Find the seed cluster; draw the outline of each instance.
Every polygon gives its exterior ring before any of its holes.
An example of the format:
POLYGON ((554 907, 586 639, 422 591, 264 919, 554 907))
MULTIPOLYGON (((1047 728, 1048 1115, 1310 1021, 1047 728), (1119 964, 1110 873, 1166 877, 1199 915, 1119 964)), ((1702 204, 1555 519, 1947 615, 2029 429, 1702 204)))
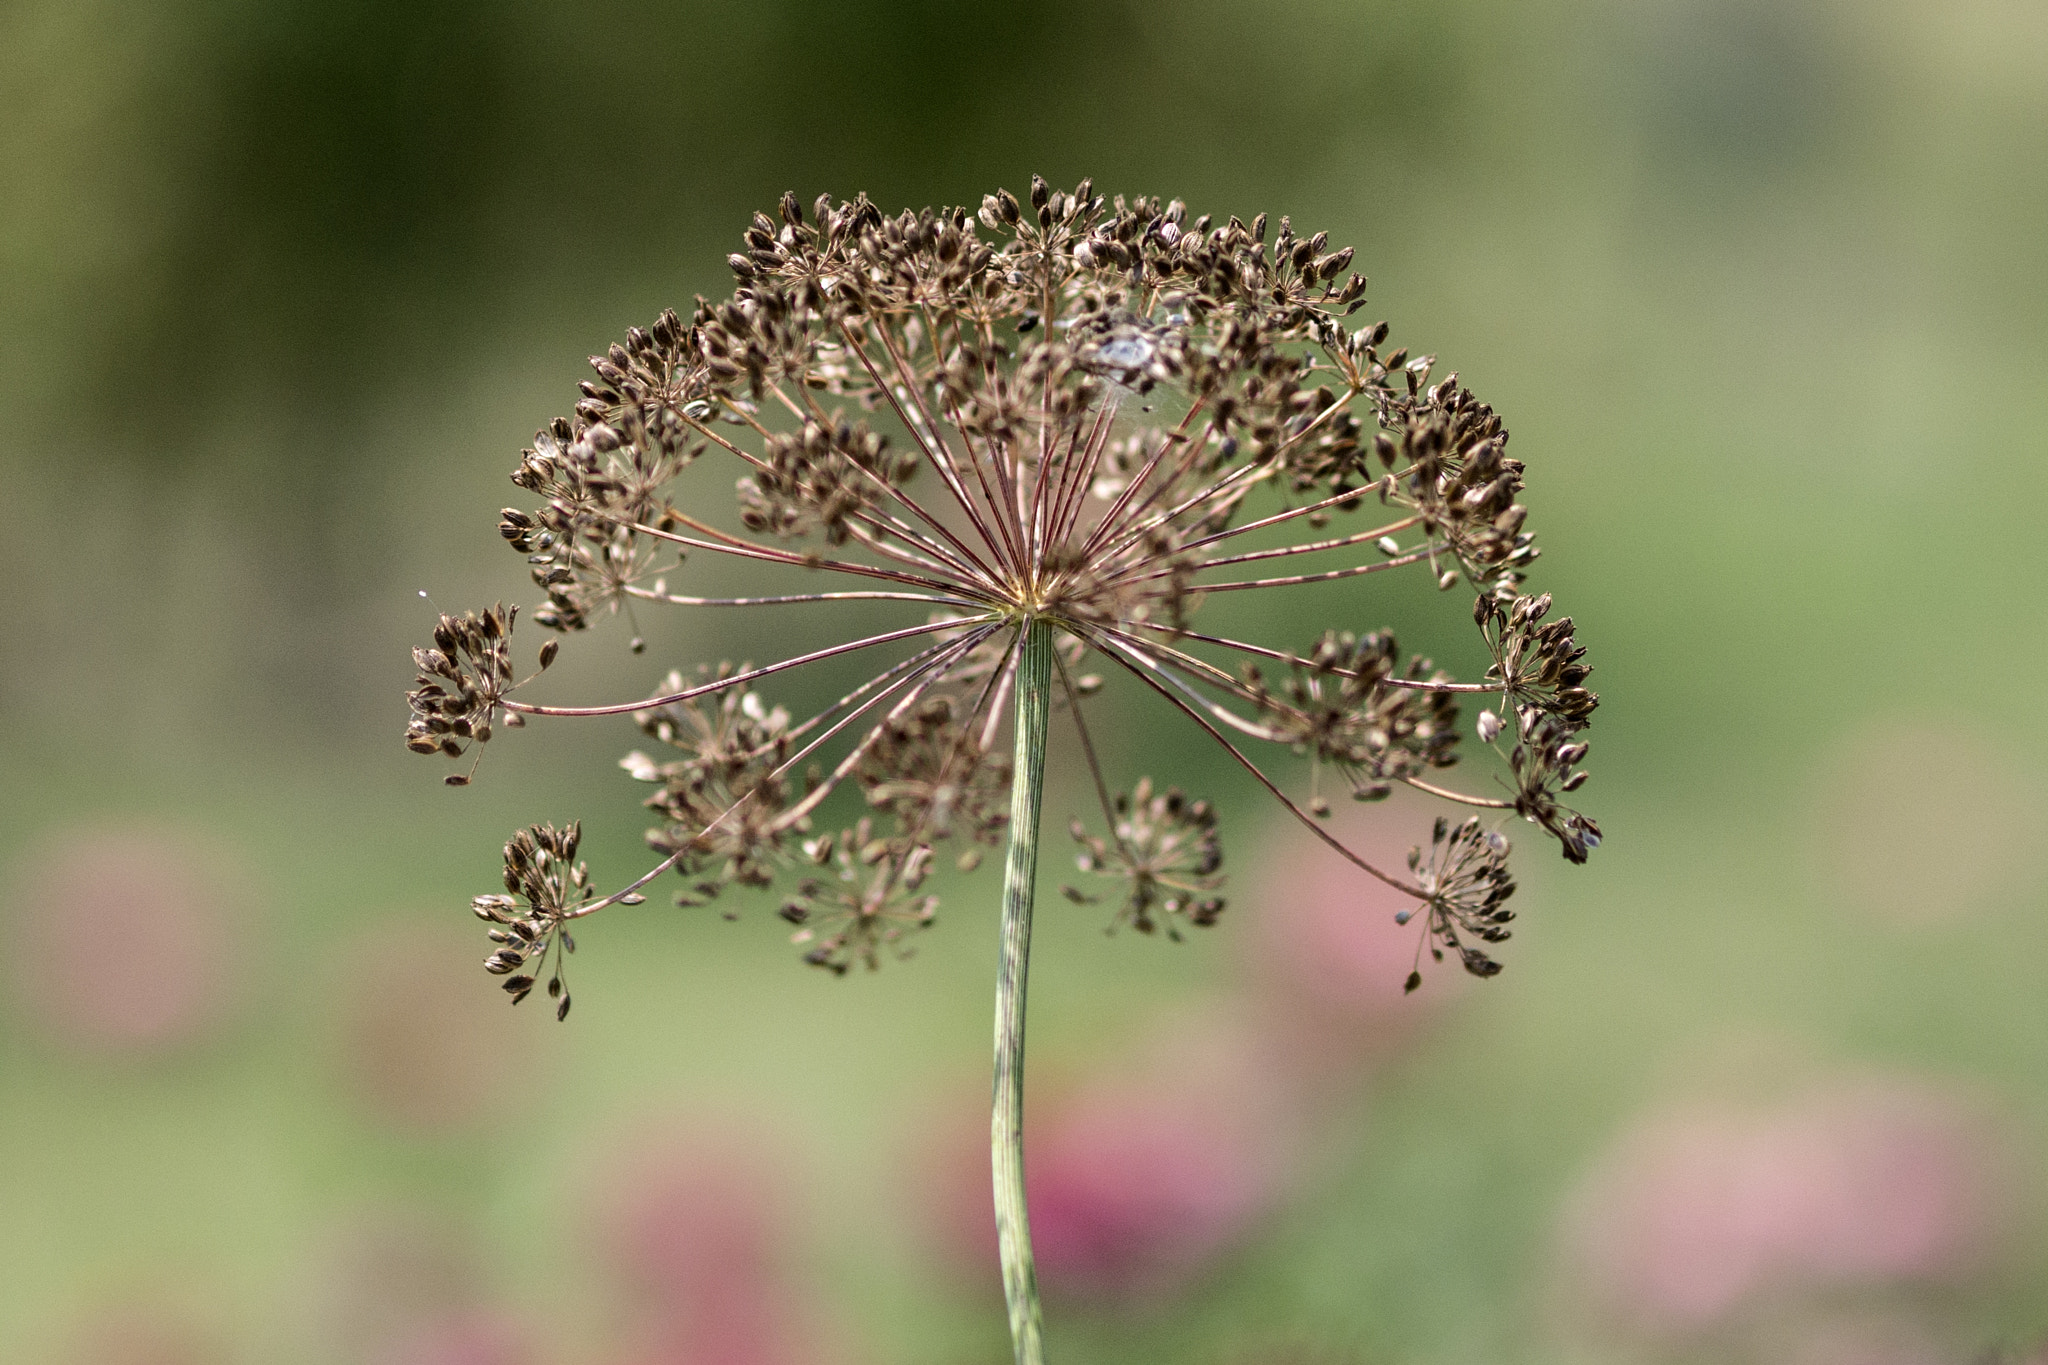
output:
MULTIPOLYGON (((1433 827, 1431 850, 1426 858, 1419 847, 1411 851, 1407 863, 1424 895, 1433 956, 1440 961, 1446 950, 1456 953, 1467 970, 1482 977, 1497 974, 1501 966, 1473 941, 1492 945, 1509 937, 1507 926, 1515 916, 1505 903, 1516 887, 1505 866, 1511 845, 1497 830, 1485 830, 1475 816, 1454 825, 1440 816, 1433 827)), ((1411 992, 1422 984, 1419 972, 1411 972, 1405 987, 1411 992)), ((1416 911, 1402 911, 1396 918, 1404 924, 1416 911)))
MULTIPOLYGON (((413 715, 405 737, 413 752, 461 757, 471 743, 487 743, 506 696, 516 685, 508 644, 518 609, 498 605, 483 613, 469 612, 460 617, 441 616, 435 631, 433 648, 415 648, 414 659, 419 672, 414 690, 407 695, 413 715)), ((540 650, 540 667, 543 671, 555 658, 560 643, 550 639, 540 650)), ((452 774, 445 780, 451 785, 466 785, 468 774, 452 774)), ((524 723, 515 712, 504 717, 514 727, 524 723)))
MULTIPOLYGON (((506 978, 502 984, 515 1004, 524 1000, 552 960, 546 991, 557 1003, 557 1019, 566 1019, 572 1002, 564 978, 564 958, 575 950, 574 938, 565 926, 594 895, 586 865, 575 858, 580 838, 580 822, 562 830, 543 824, 520 831, 504 848, 504 884, 508 895, 481 895, 472 902, 473 913, 493 926, 487 936, 499 946, 486 960, 486 971, 506 978)), ((620 896, 621 903, 637 903, 639 896, 620 896)))
MULTIPOLYGON (((1114 821, 1110 840, 1091 835, 1079 820, 1072 821, 1071 834, 1082 850, 1076 861, 1080 870, 1124 881, 1123 900, 1110 927, 1127 923, 1139 933, 1151 934, 1163 925, 1168 939, 1180 940, 1180 923, 1209 928, 1219 919, 1227 902, 1211 893, 1223 887, 1222 854, 1215 811, 1207 801, 1190 800, 1176 787, 1155 795, 1149 778, 1141 778, 1133 793, 1119 795, 1112 804, 1114 821)), ((1070 886, 1062 889, 1068 900, 1088 905, 1101 899, 1070 886)))
POLYGON ((1531 820, 1578 862, 1600 841, 1598 824, 1562 803, 1584 780, 1582 733, 1596 704, 1571 621, 1521 589, 1537 551, 1501 418, 1430 357, 1387 346, 1386 323, 1350 324, 1366 293, 1350 252, 1282 220, 1192 217, 1183 203, 1057 190, 1036 178, 1024 200, 1001 190, 968 207, 886 215, 864 197, 757 214, 732 257, 732 297, 661 317, 596 358, 572 413, 539 431, 512 478, 536 505, 503 511, 499 527, 547 597, 532 619, 561 633, 654 605, 767 611, 857 601, 901 604, 903 626, 771 664, 675 671, 647 698, 591 707, 539 705, 511 696, 510 611, 443 620, 412 697, 411 748, 458 755, 521 716, 632 716, 661 752, 629 754, 623 766, 653 789, 655 867, 615 895, 559 900, 556 923, 617 903, 673 870, 685 904, 794 877, 783 911, 811 963, 842 973, 932 922, 936 900, 923 888, 944 844, 963 869, 1004 835, 1011 776, 1002 743, 1026 630, 1055 631, 1061 698, 1094 778, 1107 833, 1078 832, 1081 869, 1122 883, 1115 922, 1146 932, 1216 921, 1222 861, 1213 808, 1144 781, 1114 800, 1081 711, 1106 674, 1124 677, 1215 741, 1340 855, 1416 900, 1431 948, 1484 975, 1498 969, 1481 948, 1507 937, 1506 840, 1472 820, 1439 828, 1405 875, 1373 866, 1324 829, 1323 769, 1367 802, 1405 785, 1476 810, 1531 820), (1382 633, 1329 630, 1300 650, 1197 631, 1194 614, 1212 594, 1330 584, 1403 571, 1467 590, 1491 670, 1463 683, 1382 633), (755 686, 790 668, 870 650, 890 661, 830 707, 799 721, 755 686), (703 597, 670 592, 669 577, 703 554, 739 559, 790 584, 754 597, 703 597), (1438 777, 1459 762, 1460 693, 1493 698, 1476 729, 1503 767, 1494 792, 1451 790, 1438 777), (731 460, 737 506, 723 514, 682 496, 676 476, 701 459, 731 460), (1256 743, 1305 762, 1310 793, 1297 801, 1248 749, 1256 743), (842 789, 862 806, 817 832, 842 789))
POLYGON ((1394 637, 1379 633, 1358 637, 1334 631, 1326 633, 1305 657, 1291 661, 1291 675, 1277 692, 1268 691, 1256 662, 1243 665, 1243 684, 1264 723, 1263 736, 1336 768, 1348 781, 1356 800, 1378 800, 1390 794, 1394 783, 1457 763, 1457 706, 1453 694, 1426 686, 1451 681, 1426 658, 1411 657, 1403 669, 1394 637), (1419 690, 1390 685, 1390 680, 1426 684, 1419 690))

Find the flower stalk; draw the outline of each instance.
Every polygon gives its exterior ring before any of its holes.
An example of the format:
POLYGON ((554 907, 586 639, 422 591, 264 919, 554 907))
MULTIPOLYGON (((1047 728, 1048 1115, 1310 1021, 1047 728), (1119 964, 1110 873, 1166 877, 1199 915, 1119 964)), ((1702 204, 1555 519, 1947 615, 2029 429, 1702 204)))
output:
POLYGON ((991 1134, 992 1175, 1000 1262, 1017 1365, 1043 1365, 1042 1318, 1030 1237, 1023 1159, 1023 1124, 1026 1001, 1044 770, 1049 725, 1053 667, 1052 628, 1035 619, 1024 625, 1017 668, 1014 773, 1002 906, 995 1014, 991 1134))

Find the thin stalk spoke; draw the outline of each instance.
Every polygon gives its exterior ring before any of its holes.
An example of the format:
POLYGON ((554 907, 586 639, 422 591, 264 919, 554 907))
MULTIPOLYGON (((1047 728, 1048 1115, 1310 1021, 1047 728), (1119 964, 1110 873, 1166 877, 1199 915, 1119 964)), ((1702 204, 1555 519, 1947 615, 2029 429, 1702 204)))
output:
POLYGON ((1055 648, 1053 658, 1076 732, 1110 836, 1134 864, 1136 859, 1121 831, 1107 783, 1081 711, 1081 697, 1071 678, 1066 664, 1055 648))
POLYGON ((1192 685, 1178 676, 1162 661, 1151 656, 1156 647, 1117 632, 1105 630, 1101 633, 1114 639, 1145 667, 1152 670, 1186 697, 1190 703, 1208 712, 1218 720, 1250 737, 1269 742, 1281 742, 1282 736, 1269 728, 1242 716, 1196 691, 1192 685))
MULTIPOLYGON (((1219 719, 1252 736, 1279 743, 1283 736, 1255 727, 1226 708, 1202 696, 1166 668, 1147 658, 1141 648, 1133 647, 1133 654, 1142 662, 1156 671, 1194 704, 1203 708, 1219 719)), ((1515 802, 1479 797, 1436 786, 1413 777, 1398 778, 1413 788, 1462 804, 1497 809, 1514 809, 1515 802)), ((1178 652, 1169 650, 1179 661, 1200 662, 1178 652)), ((1299 711, 1291 707, 1283 707, 1290 715, 1301 715, 1299 711)), ((1128 637, 1116 632, 1128 644, 1134 643, 1128 637)))
POLYGON ((724 449, 744 462, 764 471, 772 468, 765 461, 724 436, 698 418, 690 416, 680 409, 670 409, 701 436, 724 449))
POLYGON ((1125 657, 1114 642, 1106 641, 1097 647, 1199 725, 1230 753, 1256 780, 1320 840, 1353 864, 1390 887, 1424 901, 1428 897, 1421 889, 1381 870, 1365 860, 1324 829, 1312 816, 1277 787, 1267 775, 1226 736, 1198 712, 1184 703, 1163 685, 1125 657))
MULTIPOLYGON (((922 650, 863 683, 812 717, 787 731, 779 738, 784 741, 800 737, 876 689, 891 686, 894 679, 923 665, 939 654, 949 649, 954 642, 942 641, 922 650)), ((750 753, 745 757, 752 759, 769 751, 765 748, 750 753)))
MULTIPOLYGON (((984 735, 992 732, 1002 713, 1000 701, 990 710, 991 699, 996 696, 999 682, 1006 685, 1024 638, 1020 629, 1003 665, 992 671, 962 723, 960 737, 948 751, 935 780, 943 784, 952 774, 954 765, 972 748, 977 760, 989 750, 988 742, 976 744, 970 738, 973 722, 987 710, 988 720, 984 735)), ((919 812, 917 822, 906 834, 907 841, 913 848, 923 840, 934 813, 934 807, 926 804, 919 812)), ((907 861, 895 865, 877 889, 876 895, 885 896, 906 867, 907 861)), ((986 638, 1002 629, 1000 625, 987 629, 980 638, 986 638)))
POLYGON ((1081 559, 1092 559, 1106 536, 1115 534, 1119 520, 1138 492, 1165 457, 1168 450, 1178 442, 1186 445, 1174 474, 1160 484, 1131 515, 1142 516, 1145 507, 1159 496, 1159 489, 1169 488, 1191 468, 1201 449, 1201 442, 1193 439, 1191 433, 1194 421, 1208 400, 1202 399, 1193 404, 1172 433, 1168 434, 1137 475, 1129 481, 1095 528, 1083 548, 1081 559))
MULTIPOLYGON (((1014 571, 1021 563, 1005 553, 1010 544, 1006 528, 1000 535, 991 530, 958 475, 936 429, 926 429, 905 409, 894 388, 884 377, 864 348, 848 333, 843 337, 848 350, 857 358, 937 472, 996 560, 1014 571)), ((885 347, 894 355, 886 324, 877 322, 874 327, 885 347)), ((914 377, 904 377, 914 399, 917 395, 914 377)))
POLYGON ((979 742, 982 751, 987 752, 993 747, 1003 714, 1014 689, 1022 644, 1022 633, 1020 632, 1004 662, 995 674, 996 688, 993 705, 988 714, 979 742))
MULTIPOLYGON (((1102 552, 1101 558, 1113 558, 1140 541, 1151 530, 1167 525, 1206 502, 1227 496, 1239 501, 1258 483, 1281 472, 1281 466, 1272 462, 1263 462, 1239 467, 1175 506, 1126 529, 1120 539, 1102 552)), ((1145 505, 1141 505, 1130 514, 1133 520, 1144 512, 1145 505)), ((1170 481, 1159 485, 1162 491, 1174 485, 1170 481)))
MULTIPOLYGON (((877 506, 872 506, 852 516, 874 528, 878 534, 892 534, 946 564, 950 570, 971 578, 978 578, 992 586, 996 581, 985 565, 971 555, 967 548, 954 540, 957 550, 926 535, 916 527, 877 506)), ((853 460, 848 462, 869 481, 895 492, 881 477, 853 460)), ((906 506, 915 509, 915 504, 899 496, 906 506)))
MULTIPOLYGON (((1017 489, 1008 476, 1006 465, 990 448, 987 460, 972 460, 974 441, 961 421, 957 406, 947 402, 945 407, 948 418, 961 437, 963 449, 968 455, 993 515, 1001 508, 1007 510, 1020 547, 1024 541, 1022 520, 1017 513, 1018 502, 1017 489), (992 468, 1002 496, 989 487, 987 475, 992 468)), ((935 361, 944 354, 940 347, 940 328, 922 304, 920 309, 935 361)), ((931 416, 920 389, 919 404, 930 422, 931 416)), ((962 343, 957 324, 953 334, 953 344, 956 348, 962 343)))
POLYGON ((1321 411, 1307 426, 1284 439, 1271 453, 1276 457, 1285 454, 1290 447, 1313 433, 1332 417, 1348 408, 1362 390, 1350 389, 1321 411))
MULTIPOLYGON (((913 527, 886 513, 874 513, 906 538, 918 544, 927 552, 953 563, 956 569, 970 577, 979 576, 991 588, 999 581, 996 574, 967 543, 961 540, 939 519, 923 507, 909 494, 856 461, 849 461, 859 474, 922 521, 964 558, 958 561, 913 527)), ((811 419, 823 426, 831 424, 831 416, 822 410, 805 390, 804 395, 811 419)), ((780 389, 771 383, 770 388, 782 397, 780 389)), ((793 406, 787 398, 783 397, 784 406, 793 406)))
POLYGON ((977 576, 971 571, 949 559, 942 560, 889 543, 884 537, 888 528, 874 529, 881 525, 872 519, 856 514, 849 518, 847 531, 851 538, 880 556, 917 568, 942 574, 958 574, 971 580, 977 576))
MULTIPOLYGON (((991 445, 980 443, 984 458, 975 458, 977 441, 967 430, 956 407, 948 404, 945 409, 948 419, 958 433, 991 515, 1022 548, 1028 540, 1016 510, 1019 501, 1009 480, 1005 461, 999 458, 991 445), (991 488, 988 475, 993 468, 997 487, 991 488)), ((1036 553, 1022 553, 1020 562, 1035 563, 1036 553)))
POLYGON ((746 607, 860 600, 898 600, 975 609, 984 605, 957 598, 951 598, 931 594, 882 591, 852 591, 755 597, 710 598, 661 593, 649 588, 629 586, 624 591, 639 600, 677 605, 746 607))
MULTIPOLYGON (((1178 638, 1190 639, 1289 664, 1305 662, 1300 655, 1181 628, 1146 622, 1140 624, 1145 628, 1169 633, 1178 638)), ((1502 689, 1499 684, 1476 683, 1388 677, 1380 680, 1382 685, 1413 690, 1453 693, 1498 694, 1502 689)), ((1331 669, 1340 676, 1353 677, 1358 675, 1351 670, 1331 669)))
MULTIPOLYGON (((818 787, 776 819, 778 828, 796 827, 831 794, 883 734, 889 724, 901 718, 939 678, 943 670, 1001 627, 996 624, 949 646, 948 650, 896 685, 909 688, 880 722, 868 731, 821 782, 818 787)), ((784 771, 874 706, 879 704, 894 687, 880 693, 832 726, 776 771, 784 771)))
POLYGON ((1034 470, 1028 499, 1019 486, 1016 498, 1021 523, 1027 513, 1030 521, 1034 563, 1041 557, 1046 543, 1044 514, 1046 490, 1053 466, 1059 462, 1050 456, 1059 449, 1062 441, 1066 440, 1070 453, 1073 448, 1073 439, 1063 432, 1056 432, 1048 439, 1044 434, 1046 424, 1045 415, 1040 414, 1041 434, 1040 446, 1043 454, 1034 470))
MULTIPOLYGON (((1207 560, 1195 567, 1196 572, 1236 564, 1254 562, 1343 548, 1378 539, 1385 533, 1381 528, 1371 530, 1344 537, 1250 552, 1207 560)), ((1183 572, 1175 567, 1128 574, 1109 580, 1107 586, 1114 587, 1129 583, 1147 581, 1183 572)), ((1426 557, 1428 552, 1425 546, 1422 552, 1426 557)))
POLYGON ((1000 577, 994 568, 965 541, 908 494, 858 462, 851 462, 861 475, 887 492, 898 502, 923 521, 957 553, 950 553, 906 523, 893 516, 878 513, 901 535, 924 547, 927 551, 958 565, 960 571, 994 586, 1000 582, 1000 577))
MULTIPOLYGON (((678 863, 687 851, 686 847, 664 858, 641 876, 607 896, 567 911, 560 917, 566 920, 583 918, 618 902, 649 884, 678 863)), ((720 823, 738 809, 751 794, 719 816, 712 824, 720 823)))
POLYGON ((1337 580, 1396 568, 1430 559, 1435 547, 1423 548, 1404 555, 1373 563, 1320 573, 1256 580, 1196 585, 1194 590, 1201 593, 1293 585, 1337 580))
MULTIPOLYGON (((1303 713, 1271 696, 1261 698, 1239 679, 1205 660, 1176 649, 1166 643, 1146 640, 1114 627, 1095 626, 1098 631, 1117 639, 1147 658, 1156 655, 1165 656, 1188 672, 1199 675, 1203 680, 1243 701, 1258 705, 1266 705, 1292 716, 1303 717, 1303 713)), ((1243 732, 1264 739, 1273 739, 1272 734, 1231 712, 1221 711, 1218 717, 1243 732)), ((1214 705, 1205 699, 1203 705, 1214 705)))
MULTIPOLYGON (((1371 489, 1339 495, 1221 531, 1188 543, 1183 549, 1196 550, 1221 541, 1324 510, 1370 493, 1371 489)), ((1413 526, 1422 520, 1419 515, 1412 515, 1398 521, 1344 538, 1319 543, 1317 548, 1330 548, 1341 544, 1358 543, 1397 533, 1413 526)), ((1231 561, 1217 560, 1210 562, 1219 563, 1231 561)))
POLYGON ((631 529, 654 538, 691 547, 808 570, 822 569, 929 589, 942 593, 970 596, 989 605, 997 605, 997 598, 985 596, 973 583, 943 581, 899 570, 773 549, 733 537, 678 514, 671 508, 669 512, 684 523, 704 530, 720 539, 706 539, 684 535, 639 522, 626 523, 631 529))
MULTIPOLYGON (((665 858, 632 882, 605 897, 567 912, 563 919, 579 919, 616 903, 651 883, 682 860, 695 844, 694 840, 665 858)), ((781 777, 844 726, 882 698, 876 697, 830 730, 799 750, 774 770, 770 777, 781 777)), ((751 789, 705 825, 698 838, 708 834, 729 819, 753 799, 755 792, 751 789)), ((935 660, 927 668, 944 666, 945 660, 935 660)))
POLYGON ((1091 435, 1086 455, 1080 460, 1072 461, 1074 472, 1067 481, 1068 486, 1057 506, 1051 541, 1056 544, 1067 541, 1076 525, 1104 453, 1113 436, 1115 409, 1105 406, 1109 419, 1100 423, 1097 431, 1091 435))
POLYGON ((1516 802, 1493 798, 1486 798, 1438 786, 1412 776, 1399 779, 1412 788, 1459 804, 1494 809, 1511 810, 1516 808, 1516 802))
POLYGON ((811 663, 882 644, 996 620, 992 615, 910 627, 831 647, 677 692, 633 702, 590 707, 560 707, 536 705, 504 699, 499 703, 507 709, 527 714, 570 717, 629 714, 721 691, 811 663))
MULTIPOLYGON (((895 390, 851 332, 842 331, 842 339, 847 350, 854 355, 903 425, 975 528, 999 564, 1004 560, 1003 543, 991 534, 970 497, 958 481, 949 456, 938 449, 938 433, 928 430, 905 409, 895 390)), ((872 328, 890 350, 886 323, 875 321, 872 328)), ((914 383, 905 386, 914 390, 914 383)))
MULTIPOLYGON (((1282 442, 1265 460, 1233 472, 1169 512, 1133 529, 1107 553, 1112 555, 1119 552, 1154 527, 1171 522, 1202 502, 1223 492, 1238 478, 1255 474, 1261 480, 1279 466, 1278 458, 1291 445, 1348 405, 1355 396, 1355 391, 1336 401, 1322 412, 1309 427, 1282 442)), ((1165 490, 1172 487, 1191 467, 1200 446, 1192 444, 1174 475, 1157 487, 1131 515, 1134 520, 1165 490)), ((1115 518, 1114 511, 1098 529, 1098 536, 1115 518)), ((1184 428, 1201 406, 1197 404, 1183 421, 1184 428)), ((1358 494, 1346 494, 1332 501, 1342 501, 1370 490, 1361 489, 1358 494)), ((1096 542, 1091 540, 1088 550, 1093 551, 1096 542)))

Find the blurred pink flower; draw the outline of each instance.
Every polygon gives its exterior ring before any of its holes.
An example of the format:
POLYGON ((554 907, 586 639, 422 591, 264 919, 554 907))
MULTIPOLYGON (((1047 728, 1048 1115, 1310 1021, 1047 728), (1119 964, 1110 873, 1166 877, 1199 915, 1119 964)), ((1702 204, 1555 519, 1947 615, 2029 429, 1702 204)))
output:
POLYGON ((1573 1259, 1594 1293, 1618 1317, 1653 1330, 1687 1332, 1715 1324, 1758 1299, 1827 1287, 1956 1280, 1979 1268, 1999 1232, 1997 1143, 1986 1121, 1968 1105, 1922 1085, 1891 1080, 1847 1085, 1775 1108, 1760 1110, 1696 1103, 1649 1117, 1629 1132, 1577 1193, 1566 1226, 1573 1259))
MULTIPOLYGON (((1291 1053, 1303 1064, 1321 1069, 1344 1068, 1394 1048, 1468 984, 1456 963, 1434 964, 1427 955, 1421 923, 1396 924, 1395 915, 1415 902, 1359 872, 1295 824, 1269 826, 1272 836, 1261 851, 1258 874, 1242 879, 1243 921, 1251 941, 1251 994, 1288 1038, 1291 1053), (1412 995, 1403 992, 1404 981, 1419 962, 1426 984, 1412 995)), ((1401 869, 1411 847, 1427 843, 1436 808, 1395 797, 1368 807, 1346 805, 1330 817, 1330 831, 1377 865, 1401 869)))
MULTIPOLYGON (((1044 1087, 1027 1112, 1026 1161, 1028 1200, 1038 1274, 1047 1291, 1105 1304, 1152 1300, 1184 1289, 1282 1199, 1300 1154, 1301 1124, 1296 1091, 1265 1049, 1265 1038, 1220 1001, 1166 1029, 1141 1053, 1063 1089, 1056 1082, 1044 1087)), ((995 1244, 985 1124, 972 1136, 964 1121, 951 1152, 946 1240, 977 1253, 976 1264, 993 1264, 995 1244)))
POLYGON ((525 1333, 502 1313, 472 1310, 456 1312, 418 1324, 413 1330, 375 1357, 376 1365, 527 1365, 538 1358, 525 1333))
POLYGON ((480 955, 471 936, 456 922, 435 924, 424 910, 409 921, 377 927, 339 956, 346 962, 339 1001, 341 1070, 349 1092, 371 1116, 403 1131, 428 1134, 471 1127, 510 1107, 535 1084, 558 1041, 531 1011, 517 1011, 475 971, 480 955))
POLYGON ((96 1052, 140 1052, 193 1042, 223 1020, 232 1001, 234 980, 242 952, 249 897, 241 867, 205 836, 189 831, 99 828, 68 830, 46 839, 26 862, 17 892, 10 938, 16 952, 16 999, 30 1023, 59 1043, 96 1052))
POLYGON ((524 1365, 535 1358, 526 1307, 500 1308, 480 1263, 479 1248, 457 1223, 420 1205, 360 1209, 335 1230, 313 1269, 314 1308, 307 1326, 322 1348, 344 1359, 376 1365, 524 1365))
POLYGON ((624 1359, 635 1365, 811 1365, 835 1357, 814 1340, 789 1262, 793 1250, 780 1195, 781 1182, 774 1141, 729 1129, 713 1133, 665 1134, 607 1164, 606 1187, 599 1192, 601 1240, 631 1300, 625 1335, 634 1344, 624 1359))
POLYGON ((1030 1213, 1041 1276, 1053 1290, 1078 1296, 1126 1298, 1168 1290, 1202 1267, 1264 1203, 1267 1192, 1238 1136, 1216 1127, 1217 1114, 1203 1100, 1167 1089, 1098 1091, 1073 1095, 1035 1135, 1028 1175, 1030 1213))

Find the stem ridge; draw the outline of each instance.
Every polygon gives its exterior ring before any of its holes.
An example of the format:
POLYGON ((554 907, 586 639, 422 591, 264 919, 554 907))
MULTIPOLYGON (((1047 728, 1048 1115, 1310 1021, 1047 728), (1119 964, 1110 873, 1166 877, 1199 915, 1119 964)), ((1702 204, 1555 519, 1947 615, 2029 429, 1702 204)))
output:
POLYGON ((995 1019, 991 1144, 994 1201, 1002 1274, 1017 1365, 1043 1365, 1042 1318, 1030 1237, 1023 1164, 1022 1135, 1026 993, 1053 665, 1052 627, 1041 619, 1025 621, 1017 677, 1014 781, 1002 905, 995 1019))

